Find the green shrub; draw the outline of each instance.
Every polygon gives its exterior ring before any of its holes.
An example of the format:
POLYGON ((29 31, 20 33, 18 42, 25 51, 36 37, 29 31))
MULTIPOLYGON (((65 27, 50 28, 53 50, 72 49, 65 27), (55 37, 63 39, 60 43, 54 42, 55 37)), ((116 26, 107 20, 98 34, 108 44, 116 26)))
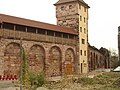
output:
POLYGON ((31 86, 33 86, 36 80, 36 78, 35 74, 30 73, 30 79, 29 79, 31 83, 31 86))
POLYGON ((45 78, 43 73, 38 74, 36 75, 31 73, 30 76, 31 87, 32 86, 38 86, 36 87, 42 86, 45 82, 45 78))
POLYGON ((41 74, 38 74, 36 78, 37 78, 38 86, 42 86, 45 82, 44 74, 40 73, 41 74))

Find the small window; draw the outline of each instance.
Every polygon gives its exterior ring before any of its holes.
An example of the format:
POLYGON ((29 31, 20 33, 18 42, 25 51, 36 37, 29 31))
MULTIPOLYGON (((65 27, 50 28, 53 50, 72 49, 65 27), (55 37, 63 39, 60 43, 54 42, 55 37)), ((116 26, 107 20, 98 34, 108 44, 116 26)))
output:
POLYGON ((55 32, 55 36, 58 37, 62 37, 62 33, 58 32, 55 32))
POLYGON ((83 60, 83 63, 85 63, 85 60, 83 60))
POLYGON ((86 33, 86 28, 84 28, 84 33, 86 33))
POLYGON ((62 12, 64 10, 64 6, 62 6, 61 8, 62 12))
POLYGON ((27 32, 34 33, 36 33, 36 28, 31 27, 27 27, 27 32))
POLYGON ((82 55, 82 50, 80 50, 80 54, 82 55))
POLYGON ((52 31, 47 31, 47 35, 54 36, 54 32, 52 31))
POLYGON ((82 32, 82 27, 80 27, 80 32, 82 32))
POLYGON ((3 25, 4 30, 5 29, 14 30, 14 24, 10 23, 8 23, 4 22, 3 25))
POLYGON ((70 34, 69 33, 69 38, 72 39, 74 39, 74 35, 70 34))
POLYGON ((26 32, 26 26, 20 25, 16 25, 16 30, 19 31, 26 32))
POLYGON ((84 51, 84 56, 86 56, 86 51, 84 51))
POLYGON ((80 16, 80 21, 82 21, 82 16, 80 16))
POLYGON ((63 36, 63 38, 68 38, 68 34, 64 33, 63 36))
POLYGON ((72 9, 72 5, 69 5, 69 9, 72 9))
POLYGON ((82 44, 85 44, 85 39, 82 39, 82 44))
POLYGON ((86 12, 86 7, 84 7, 84 12, 86 12))
POLYGON ((37 31, 38 29, 38 34, 44 34, 45 35, 46 30, 38 28, 37 31))
POLYGON ((85 21, 85 16, 84 18, 84 23, 85 21))
POLYGON ((79 9, 81 9, 81 5, 79 5, 79 9))

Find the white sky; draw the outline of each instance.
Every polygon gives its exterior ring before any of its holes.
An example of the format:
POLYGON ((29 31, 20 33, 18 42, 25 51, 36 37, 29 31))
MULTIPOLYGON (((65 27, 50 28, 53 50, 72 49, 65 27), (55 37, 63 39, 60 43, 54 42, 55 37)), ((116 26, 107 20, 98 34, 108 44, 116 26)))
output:
MULTIPOLYGON (((89 28, 88 26, 89 34, 89 41, 91 45, 93 45, 98 48, 102 47, 109 48, 107 49, 112 48, 117 50, 118 49, 117 40, 118 27, 120 24, 120 10, 119 12, 120 6, 120 0, 83 0, 91 7, 89 10, 89 28)), ((0 13, 25 18, 39 21, 54 24, 56 24, 55 8, 53 4, 57 2, 59 0, 0 0, 0 13)))

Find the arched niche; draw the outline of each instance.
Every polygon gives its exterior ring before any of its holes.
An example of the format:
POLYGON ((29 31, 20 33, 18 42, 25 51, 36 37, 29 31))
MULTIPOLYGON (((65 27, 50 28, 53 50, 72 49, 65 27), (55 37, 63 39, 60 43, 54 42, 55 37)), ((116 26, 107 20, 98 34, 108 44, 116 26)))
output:
POLYGON ((48 67, 49 71, 49 75, 52 76, 60 76, 62 71, 62 67, 61 69, 62 65, 62 63, 61 65, 62 61, 61 58, 62 60, 61 56, 62 58, 61 54, 62 56, 60 48, 56 46, 54 46, 50 49, 49 54, 49 69, 48 67))
POLYGON ((21 62, 20 57, 20 44, 12 42, 13 43, 8 44, 5 48, 4 55, 4 75, 18 75, 19 74, 20 64, 20 60, 21 62))
POLYGON ((30 48, 28 58, 30 73, 31 72, 37 73, 44 72, 45 62, 45 51, 43 47, 39 45, 34 45, 30 48))
POLYGON ((75 71, 75 54, 73 49, 69 48, 68 48, 65 53, 65 57, 64 70, 66 75, 70 75, 74 73, 75 71))

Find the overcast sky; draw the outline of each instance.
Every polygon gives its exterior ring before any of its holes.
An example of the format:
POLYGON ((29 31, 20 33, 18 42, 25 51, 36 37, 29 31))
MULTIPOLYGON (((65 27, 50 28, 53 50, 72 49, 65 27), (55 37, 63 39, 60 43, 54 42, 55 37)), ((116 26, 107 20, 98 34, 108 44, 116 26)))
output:
MULTIPOLYGON (((89 43, 93 46, 97 47, 98 48, 103 47, 108 48, 106 49, 112 48, 117 50, 118 49, 117 40, 118 31, 118 27, 120 24, 120 0, 83 0, 90 6, 89 13, 89 28, 88 26, 89 34, 89 43)), ((59 0, 0 0, 0 13, 25 18, 39 21, 54 24, 56 24, 55 10, 55 6, 53 4, 57 2, 59 0)))

